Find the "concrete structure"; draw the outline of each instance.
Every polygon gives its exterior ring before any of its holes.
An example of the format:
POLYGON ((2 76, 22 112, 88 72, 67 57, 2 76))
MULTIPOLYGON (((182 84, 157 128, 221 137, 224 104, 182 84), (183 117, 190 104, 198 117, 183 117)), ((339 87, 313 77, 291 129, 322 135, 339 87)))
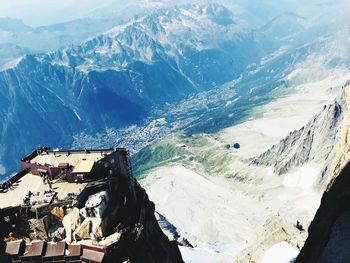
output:
POLYGON ((62 263, 68 262, 75 263, 91 262, 92 263, 108 263, 106 260, 106 253, 108 253, 109 246, 102 246, 98 247, 91 245, 83 244, 85 245, 77 244, 73 244, 69 245, 64 241, 57 242, 57 243, 41 241, 34 241, 28 245, 20 239, 19 241, 7 242, 6 253, 10 254, 14 262, 22 263, 23 262, 35 262, 39 263, 43 262, 62 263))
POLYGON ((85 218, 90 217, 103 218, 107 208, 109 201, 109 197, 107 192, 105 191, 101 191, 101 192, 94 194, 90 196, 89 197, 85 204, 85 207, 80 210, 81 216, 82 214, 85 218))
POLYGON ((93 181, 109 176, 115 176, 119 174, 123 174, 125 175, 129 173, 126 161, 126 157, 128 156, 128 151, 123 148, 114 148, 90 150, 51 150, 47 147, 41 147, 20 161, 22 171, 25 170, 29 170, 32 174, 41 176, 53 180, 59 178, 65 178, 69 182, 80 182, 78 183, 93 181))
MULTIPOLYGON (((128 157, 129 153, 125 148, 117 148, 90 150, 60 150, 54 151, 47 147, 41 147, 20 161, 21 167, 21 171, 6 182, 0 184, 0 208, 23 206, 25 199, 29 192, 37 194, 50 191, 50 189, 55 188, 56 196, 57 200, 64 200, 70 194, 79 195, 88 183, 96 181, 105 178, 123 176, 131 176, 131 171, 128 157)), ((37 199, 44 199, 44 195, 37 199)))
POLYGON ((25 250, 23 254, 20 258, 21 258, 21 262, 40 262, 41 259, 44 254, 46 247, 46 243, 43 241, 34 241, 31 243, 26 245, 26 246, 25 250))
POLYGON ((24 252, 25 248, 25 244, 23 240, 16 240, 18 241, 9 242, 7 243, 6 250, 5 252, 11 255, 13 262, 21 262, 20 256, 22 256, 24 252))
POLYGON ((6 237, 8 253, 12 256, 13 262, 105 262, 116 248, 117 238, 108 238, 112 242, 98 244, 98 242, 106 238, 105 234, 110 235, 114 231, 113 227, 109 227, 108 222, 112 222, 119 215, 114 213, 106 214, 110 205, 109 200, 112 196, 112 185, 115 196, 115 187, 122 178, 126 179, 132 177, 128 151, 123 148, 117 148, 90 150, 51 150, 47 147, 41 147, 20 161, 21 171, 0 185, 0 235, 6 237), (72 242, 70 238, 76 234, 79 238, 77 243, 67 245, 65 241, 72 242), (62 227, 62 222, 69 220, 70 231, 62 227), (79 212, 89 222, 85 225, 81 222, 79 212), (17 238, 33 241, 29 244, 22 241, 11 242, 17 238), (62 240, 57 243, 48 243, 43 240, 62 240), (71 213, 74 209, 77 211, 76 215, 71 213))

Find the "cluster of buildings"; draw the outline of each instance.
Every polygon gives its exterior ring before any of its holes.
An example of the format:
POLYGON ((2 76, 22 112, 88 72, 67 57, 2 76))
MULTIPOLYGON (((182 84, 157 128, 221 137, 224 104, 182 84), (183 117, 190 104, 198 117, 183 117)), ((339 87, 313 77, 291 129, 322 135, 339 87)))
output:
POLYGON ((129 152, 123 148, 119 148, 88 150, 52 150, 47 147, 40 147, 24 158, 20 162, 21 171, 9 179, 11 187, 1 187, 0 192, 0 231, 6 242, 6 253, 10 254, 14 262, 107 262, 108 254, 112 253, 120 236, 108 223, 115 219, 118 202, 110 206, 110 198, 116 198, 116 184, 120 178, 132 176, 129 158, 129 152))

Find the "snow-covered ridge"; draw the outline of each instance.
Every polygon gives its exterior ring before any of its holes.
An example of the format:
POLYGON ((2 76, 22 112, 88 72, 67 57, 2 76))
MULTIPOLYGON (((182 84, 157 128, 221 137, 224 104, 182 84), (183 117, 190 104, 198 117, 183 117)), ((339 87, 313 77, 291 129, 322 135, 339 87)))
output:
POLYGON ((338 129, 343 117, 342 105, 335 101, 334 104, 324 106, 323 110, 318 114, 309 122, 299 130, 291 132, 289 136, 280 141, 280 143, 276 145, 253 160, 253 163, 259 165, 274 166, 274 172, 279 175, 284 174, 294 167, 297 167, 312 161, 318 163, 328 163, 335 153, 334 150, 335 143, 337 139, 338 129))
POLYGON ((174 7, 170 9, 160 9, 151 14, 125 24, 117 26, 98 36, 87 41, 80 46, 75 46, 53 53, 48 54, 53 64, 67 66, 73 66, 83 71, 111 68, 117 68, 122 69, 126 67, 131 63, 135 61, 141 61, 147 63, 151 63, 155 60, 165 56, 169 56, 176 59, 183 54, 186 49, 190 48, 199 51, 209 49, 220 49, 221 43, 226 41, 231 42, 237 41, 246 36, 249 31, 243 21, 236 17, 226 8, 218 4, 211 4, 207 5, 188 5, 180 7, 174 7))
POLYGON ((11 61, 7 63, 1 67, 0 68, 0 72, 3 71, 4 71, 8 69, 16 67, 22 60, 25 57, 23 56, 19 57, 18 58, 11 61))

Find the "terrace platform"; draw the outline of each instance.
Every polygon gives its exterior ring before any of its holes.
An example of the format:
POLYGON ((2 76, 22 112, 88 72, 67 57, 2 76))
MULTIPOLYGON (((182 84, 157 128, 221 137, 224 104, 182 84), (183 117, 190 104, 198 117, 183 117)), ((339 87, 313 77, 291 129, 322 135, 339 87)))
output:
MULTIPOLYGON (((13 207, 19 206, 24 204, 23 200, 30 190, 33 193, 48 191, 50 190, 49 184, 45 183, 40 176, 28 173, 15 182, 13 184, 11 188, 4 192, 0 193, 0 208, 13 207)), ((86 187, 87 183, 76 183, 60 182, 52 183, 52 188, 57 194, 58 199, 64 200, 70 192, 78 195, 86 187)))

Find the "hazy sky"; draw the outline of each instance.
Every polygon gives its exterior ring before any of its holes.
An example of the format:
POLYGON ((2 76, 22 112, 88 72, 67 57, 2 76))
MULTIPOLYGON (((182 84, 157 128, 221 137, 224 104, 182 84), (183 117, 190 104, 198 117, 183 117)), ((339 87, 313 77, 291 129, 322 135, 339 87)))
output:
MULTIPOLYGON (((33 26, 47 25, 72 20, 81 17, 97 9, 113 4, 117 6, 121 4, 129 4, 137 2, 156 2, 156 0, 0 0, 0 17, 7 17, 20 18, 27 24, 33 26)), ((226 2, 237 2, 248 8, 252 6, 258 7, 254 10, 257 12, 260 10, 264 12, 270 10, 270 8, 279 10, 280 7, 286 6, 287 8, 296 9, 302 8, 308 5, 323 2, 327 3, 338 2, 347 2, 350 0, 310 0, 305 2, 305 0, 226 0, 222 0, 226 2), (266 7, 261 9, 260 7, 266 7)), ((160 0, 163 2, 173 2, 169 0, 160 0)), ((184 0, 179 0, 174 3, 176 3, 186 1, 184 0)), ((195 1, 188 0, 189 4, 190 3, 195 1)))
POLYGON ((46 25, 69 20, 72 20, 103 6, 115 2, 121 2, 118 0, 0 0, 0 17, 7 17, 20 18, 27 24, 33 26, 46 25))

